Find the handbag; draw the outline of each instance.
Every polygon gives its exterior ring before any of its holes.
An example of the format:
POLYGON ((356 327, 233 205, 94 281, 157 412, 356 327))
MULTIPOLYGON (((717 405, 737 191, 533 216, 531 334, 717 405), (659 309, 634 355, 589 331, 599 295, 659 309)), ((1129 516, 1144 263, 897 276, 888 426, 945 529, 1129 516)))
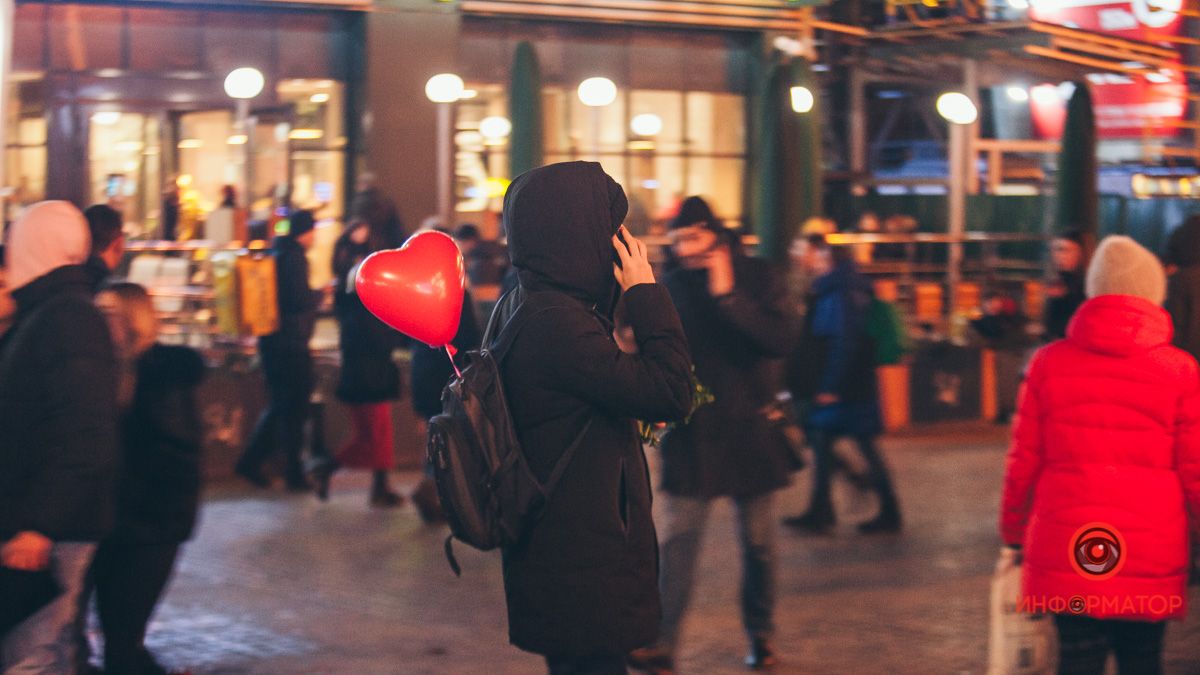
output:
POLYGON ((991 585, 990 612, 990 631, 988 647, 988 675, 1050 675, 1057 670, 1057 632, 1049 615, 1020 612, 1021 580, 1020 552, 1012 548, 1004 547, 997 562, 991 585))

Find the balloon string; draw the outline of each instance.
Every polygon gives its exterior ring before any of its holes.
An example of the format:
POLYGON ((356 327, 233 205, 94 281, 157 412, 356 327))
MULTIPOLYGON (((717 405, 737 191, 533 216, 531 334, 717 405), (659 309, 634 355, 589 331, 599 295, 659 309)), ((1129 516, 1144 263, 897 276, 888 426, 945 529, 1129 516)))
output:
POLYGON ((451 344, 446 344, 445 349, 455 373, 458 378, 462 379, 462 374, 454 359, 457 352, 456 348, 451 344))

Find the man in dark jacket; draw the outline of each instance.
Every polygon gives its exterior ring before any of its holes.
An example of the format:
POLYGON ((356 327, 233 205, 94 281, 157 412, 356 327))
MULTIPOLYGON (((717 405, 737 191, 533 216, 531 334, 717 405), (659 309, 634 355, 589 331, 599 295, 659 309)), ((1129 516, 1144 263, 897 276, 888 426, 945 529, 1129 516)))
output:
POLYGON ((786 310, 785 292, 766 262, 743 255, 736 235, 721 225, 703 199, 690 196, 670 224, 672 268, 665 282, 680 316, 694 357, 697 379, 712 391, 715 401, 696 410, 689 423, 669 430, 662 443, 664 508, 668 525, 662 544, 661 588, 664 614, 658 645, 630 654, 630 664, 659 671, 673 669, 673 655, 692 588, 695 566, 713 498, 732 497, 738 514, 743 555, 742 617, 751 645, 747 666, 767 669, 776 662, 772 646, 775 577, 775 520, 772 512, 773 492, 787 485, 793 464, 791 449, 771 415, 777 390, 773 365, 791 351, 793 324, 786 310))
POLYGON ((18 309, 14 325, 0 344, 0 543, 0 565, 30 572, 49 568, 62 592, 59 597, 15 628, 3 639, 0 668, 23 672, 70 672, 74 665, 74 629, 85 574, 98 542, 109 532, 114 519, 117 460, 117 364, 106 320, 93 303, 91 279, 84 265, 90 251, 90 239, 83 215, 66 201, 36 203, 12 227, 5 261, 7 277, 18 309))
POLYGON ((875 369, 874 347, 867 326, 873 292, 870 282, 856 271, 849 249, 831 247, 821 234, 807 239, 804 265, 816 279, 811 287, 800 351, 801 364, 793 364, 789 385, 795 398, 804 402, 807 412, 805 427, 815 458, 813 490, 807 514, 785 519, 785 524, 803 533, 823 534, 831 530, 836 520, 831 497, 831 483, 835 464, 834 443, 839 437, 852 436, 869 467, 868 481, 879 498, 880 512, 876 517, 859 525, 859 531, 868 534, 900 531, 901 514, 888 469, 876 446, 875 439, 882 430, 875 369))
POLYGON ((519 544, 504 550, 504 575, 511 643, 523 649, 546 656, 551 673, 624 673, 624 654, 655 641, 661 612, 656 581, 657 544, 651 513, 651 486, 635 420, 677 420, 688 414, 691 403, 690 360, 683 331, 666 289, 655 283, 644 245, 625 233, 625 244, 615 236, 628 208, 624 191, 594 162, 569 162, 537 168, 514 179, 505 197, 504 222, 520 287, 499 306, 502 318, 527 300, 548 308, 527 323, 516 337, 500 369, 521 446, 533 472, 543 483, 567 448, 578 440, 577 449, 545 511, 519 544), (611 319, 618 296, 635 335, 639 354, 624 354, 613 339, 611 319))
POLYGON ((301 459, 305 424, 309 416, 310 398, 314 385, 313 361, 309 348, 316 317, 317 296, 309 286, 309 268, 306 252, 314 240, 314 218, 312 212, 301 210, 290 215, 288 234, 275 237, 273 245, 276 268, 277 297, 279 310, 279 331, 259 338, 259 349, 269 397, 268 406, 258 421, 248 445, 235 467, 237 473, 256 486, 267 488, 269 481, 262 471, 262 464, 279 444, 282 448, 285 460, 285 484, 290 491, 303 491, 309 489, 301 459))
POLYGON ((1168 241, 1165 260, 1170 272, 1167 297, 1164 307, 1172 317, 1174 325, 1174 344, 1200 361, 1200 214, 1192 216, 1173 232, 1168 241))

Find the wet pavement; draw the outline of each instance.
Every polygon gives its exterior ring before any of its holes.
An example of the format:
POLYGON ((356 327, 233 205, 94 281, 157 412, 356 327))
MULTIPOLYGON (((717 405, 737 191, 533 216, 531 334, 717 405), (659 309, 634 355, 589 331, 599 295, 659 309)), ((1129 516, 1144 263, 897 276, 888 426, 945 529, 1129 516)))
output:
MULTIPOLYGON (((221 484, 208 491, 199 535, 187 546, 170 589, 151 626, 147 643, 165 664, 197 673, 485 673, 492 675, 545 672, 539 659, 508 646, 498 555, 457 547, 464 574, 456 580, 442 556, 443 529, 423 527, 411 506, 388 512, 366 507, 366 475, 337 476, 330 502, 221 484)), ((1003 429, 979 426, 946 428, 887 439, 883 445, 895 472, 908 523, 902 536, 858 536, 852 524, 870 517, 873 505, 844 485, 837 490, 842 521, 835 536, 813 539, 782 531, 777 645, 784 661, 779 673, 984 673, 986 662, 988 588, 999 544, 995 526, 1005 442, 1003 429)), ((724 504, 714 514, 706 541, 692 609, 684 628, 679 665, 683 673, 741 673, 744 647, 737 607, 738 555, 731 512, 724 504)), ((1200 619, 1168 628, 1168 673, 1200 673, 1200 619)), ((779 516, 797 513, 805 501, 807 474, 779 497, 779 516)), ((407 491, 417 477, 406 473, 397 482, 407 491)), ((1193 588, 1191 605, 1200 607, 1200 594, 1193 588)))

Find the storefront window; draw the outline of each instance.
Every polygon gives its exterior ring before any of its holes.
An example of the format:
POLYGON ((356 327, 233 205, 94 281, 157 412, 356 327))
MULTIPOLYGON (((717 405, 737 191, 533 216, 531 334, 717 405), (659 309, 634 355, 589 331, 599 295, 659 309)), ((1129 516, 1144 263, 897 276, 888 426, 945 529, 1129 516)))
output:
MULTIPOLYGON (((622 90, 611 105, 592 109, 581 102, 574 89, 547 86, 543 91, 544 159, 547 163, 583 159, 599 161, 608 173, 624 186, 630 199, 629 227, 639 233, 662 225, 685 195, 698 194, 710 200, 718 216, 733 226, 742 220, 745 159, 745 98, 738 94, 660 90, 622 90)), ((463 213, 500 210, 494 189, 507 181, 508 138, 489 139, 485 133, 485 118, 506 115, 507 102, 500 86, 475 86, 473 97, 458 103, 457 136, 458 210, 463 213)))
POLYGON ((40 80, 24 79, 15 73, 9 85, 9 103, 6 120, 5 177, 11 192, 6 202, 18 207, 28 205, 44 199, 46 190, 47 144, 47 124, 43 107, 42 84, 40 80))
POLYGON ((343 184, 346 140, 344 122, 345 115, 343 87, 340 83, 325 79, 292 79, 280 82, 277 89, 280 100, 291 107, 291 127, 287 134, 291 149, 291 174, 292 202, 300 207, 313 209, 319 217, 339 218, 344 211, 343 184))

